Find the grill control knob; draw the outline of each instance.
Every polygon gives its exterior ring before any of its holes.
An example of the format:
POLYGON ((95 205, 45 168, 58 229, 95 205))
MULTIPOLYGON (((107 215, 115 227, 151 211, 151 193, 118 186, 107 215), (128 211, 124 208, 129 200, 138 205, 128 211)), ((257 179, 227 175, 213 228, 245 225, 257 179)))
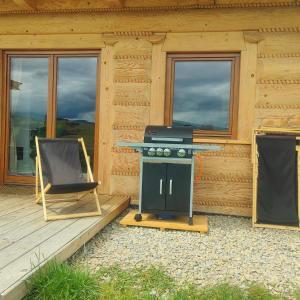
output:
POLYGON ((179 149, 177 153, 177 156, 180 157, 185 157, 186 155, 186 150, 184 149, 179 149))
POLYGON ((156 155, 159 156, 163 156, 164 151, 163 150, 162 148, 157 148, 156 151, 156 155))
POLYGON ((154 149, 153 147, 148 150, 148 155, 151 156, 155 156, 156 150, 155 152, 155 147, 154 149))
POLYGON ((168 157, 169 156, 170 156, 172 152, 171 151, 169 148, 166 148, 164 151, 164 156, 168 157))
POLYGON ((171 150, 169 148, 165 148, 167 149, 164 149, 164 155, 165 157, 169 157, 171 154, 171 150))

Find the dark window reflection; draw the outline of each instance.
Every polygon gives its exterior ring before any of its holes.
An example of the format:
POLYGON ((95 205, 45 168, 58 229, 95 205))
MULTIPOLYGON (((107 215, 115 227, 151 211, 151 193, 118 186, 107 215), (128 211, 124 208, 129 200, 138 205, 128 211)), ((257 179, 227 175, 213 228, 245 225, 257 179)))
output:
POLYGON ((229 117, 230 95, 231 67, 231 61, 179 61, 175 63, 173 106, 173 125, 192 125, 195 129, 206 130, 212 130, 225 131, 229 130, 229 117))
POLYGON ((91 167, 93 164, 94 144, 95 122, 96 88, 97 58, 95 57, 66 57, 64 58, 58 58, 57 75, 58 79, 57 84, 57 108, 56 131, 56 136, 61 137, 72 138, 83 137, 85 142, 88 154, 91 158, 91 167))

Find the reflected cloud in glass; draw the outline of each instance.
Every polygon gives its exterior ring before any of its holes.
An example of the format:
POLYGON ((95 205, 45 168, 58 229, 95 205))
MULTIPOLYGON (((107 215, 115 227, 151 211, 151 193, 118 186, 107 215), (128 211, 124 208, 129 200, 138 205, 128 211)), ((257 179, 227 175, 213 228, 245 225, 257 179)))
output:
POLYGON ((175 66, 174 91, 173 101, 174 105, 173 110, 173 125, 192 125, 195 129, 208 130, 214 130, 225 131, 229 129, 229 113, 230 93, 231 71, 231 61, 176 61, 175 66))
POLYGON ((48 58, 12 57, 10 61, 10 101, 9 105, 10 109, 9 164, 9 175, 35 175, 35 158, 36 154, 34 136, 44 137, 46 133, 47 99, 48 101, 48 58))
MULTIPOLYGON (((57 105, 56 128, 56 137, 73 138, 82 137, 84 138, 88 154, 91 158, 91 165, 93 165, 94 145, 95 123, 96 91, 97 65, 97 57, 58 57, 57 76, 57 105)), ((86 167, 84 163, 82 167, 86 167)))

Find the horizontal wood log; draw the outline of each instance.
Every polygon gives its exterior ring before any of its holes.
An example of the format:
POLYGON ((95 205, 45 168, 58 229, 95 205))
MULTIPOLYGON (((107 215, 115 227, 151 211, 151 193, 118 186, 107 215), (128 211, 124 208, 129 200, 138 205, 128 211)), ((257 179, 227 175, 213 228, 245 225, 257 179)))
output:
POLYGON ((280 85, 276 84, 274 85, 270 85, 258 84, 256 91, 256 99, 257 101, 256 106, 264 105, 265 104, 270 105, 270 109, 280 109, 280 107, 284 108, 285 105, 287 109, 290 106, 296 107, 300 105, 299 101, 300 97, 300 85, 280 85), (280 105, 277 108, 276 105, 280 105))
POLYGON ((257 68, 258 80, 299 80, 300 84, 300 57, 290 57, 288 58, 283 58, 279 59, 267 58, 259 59, 258 62, 257 68))

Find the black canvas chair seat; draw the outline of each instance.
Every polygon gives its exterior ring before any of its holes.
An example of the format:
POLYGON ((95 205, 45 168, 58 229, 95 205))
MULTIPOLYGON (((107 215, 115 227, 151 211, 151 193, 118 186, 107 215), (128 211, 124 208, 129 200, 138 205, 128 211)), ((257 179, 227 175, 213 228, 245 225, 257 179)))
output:
POLYGON ((57 139, 37 138, 36 136, 37 160, 36 177, 36 200, 37 204, 42 199, 45 220, 53 220, 80 217, 101 215, 101 210, 96 188, 98 183, 94 181, 93 176, 84 142, 82 138, 76 139, 57 139), (77 213, 65 215, 51 216, 47 216, 46 201, 46 194, 57 194, 78 193, 77 198, 73 200, 76 201, 80 199, 90 191, 93 191, 98 211, 86 213, 77 213), (80 157, 80 145, 82 148, 83 154, 87 168, 87 174, 83 173, 80 157), (40 181, 41 191, 40 197, 38 191, 38 181, 40 181), (79 193, 84 193, 83 195, 79 195, 79 193))
POLYGON ((75 193, 87 191, 91 190, 97 187, 98 183, 96 182, 88 182, 84 183, 80 183, 66 184, 61 184, 51 185, 50 189, 46 192, 49 194, 58 194, 71 193, 75 193))

